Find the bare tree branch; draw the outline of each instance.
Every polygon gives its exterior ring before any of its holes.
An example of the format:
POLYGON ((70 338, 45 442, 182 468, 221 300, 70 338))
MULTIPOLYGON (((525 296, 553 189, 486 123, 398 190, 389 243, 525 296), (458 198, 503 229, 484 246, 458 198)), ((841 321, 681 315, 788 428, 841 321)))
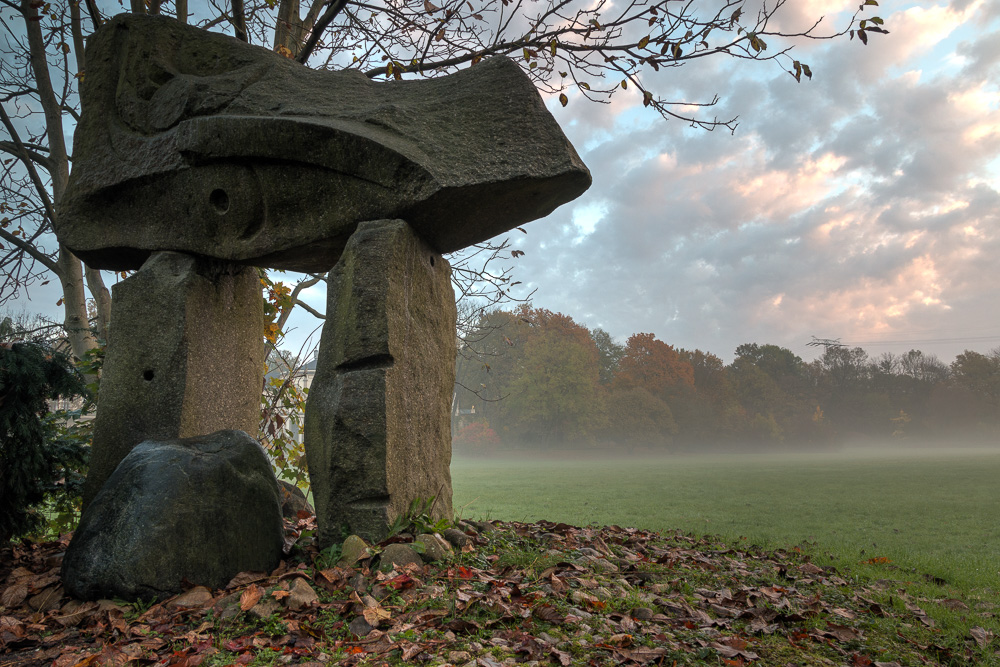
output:
POLYGON ((87 9, 93 25, 94 30, 100 27, 102 20, 100 12, 96 4, 96 0, 86 0, 87 9))
POLYGON ((348 0, 332 0, 323 14, 316 22, 310 34, 309 38, 296 58, 298 62, 305 64, 320 40, 324 31, 342 10, 346 7, 348 0))
MULTIPOLYGON (((312 275, 311 277, 296 284, 291 293, 290 299, 293 304, 298 305, 311 314, 321 319, 325 319, 325 316, 319 313, 309 305, 302 302, 298 298, 302 291, 318 283, 322 280, 325 280, 326 274, 320 275, 312 275)), ((291 313, 291 309, 285 309, 280 315, 276 322, 279 329, 283 331, 291 313)))
POLYGON ((51 200, 32 160, 30 154, 24 146, 3 105, 0 103, 0 121, 4 125, 13 141, 16 150, 13 154, 19 159, 27 171, 45 209, 49 221, 54 220, 55 214, 51 200))
POLYGON ((21 147, 10 141, 0 141, 0 151, 2 151, 20 157, 25 153, 31 161, 38 164, 48 171, 52 170, 47 156, 36 151, 39 150, 47 150, 46 147, 30 144, 26 144, 21 147))
POLYGON ((312 307, 308 304, 300 300, 296 299, 294 303, 315 317, 321 320, 326 320, 326 314, 321 313, 312 307))
POLYGON ((15 246, 32 257, 36 261, 40 263, 49 270, 58 275, 60 271, 56 262, 52 260, 49 256, 42 252, 33 244, 23 241, 4 229, 0 229, 0 238, 15 246))

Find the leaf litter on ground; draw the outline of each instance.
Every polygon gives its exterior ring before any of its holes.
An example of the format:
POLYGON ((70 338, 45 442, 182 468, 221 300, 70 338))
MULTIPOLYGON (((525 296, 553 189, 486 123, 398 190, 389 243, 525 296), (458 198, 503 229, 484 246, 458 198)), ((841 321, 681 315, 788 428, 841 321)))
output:
POLYGON ((182 594, 154 602, 80 601, 66 597, 60 584, 60 563, 71 536, 47 543, 19 543, 0 551, 0 667, 162 665, 166 667, 233 665, 453 665, 464 667, 643 665, 846 665, 850 667, 924 665, 1000 664, 1000 644, 994 604, 959 599, 953 590, 936 601, 909 593, 906 582, 859 576, 818 565, 808 553, 795 548, 770 551, 713 538, 617 527, 578 527, 547 522, 460 523, 468 542, 443 562, 383 572, 376 567, 378 547, 349 567, 328 566, 308 537, 315 528, 315 517, 303 516, 289 525, 290 543, 304 536, 275 571, 239 573, 223 590, 190 585, 182 594), (961 617, 942 629, 924 607, 961 617))

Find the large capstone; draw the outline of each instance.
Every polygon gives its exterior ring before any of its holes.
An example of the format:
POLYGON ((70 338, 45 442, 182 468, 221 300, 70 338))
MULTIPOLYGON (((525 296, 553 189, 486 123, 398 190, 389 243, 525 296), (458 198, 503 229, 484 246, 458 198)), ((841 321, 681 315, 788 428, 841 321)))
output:
POLYGON ((88 504, 129 451, 142 440, 184 438, 230 428, 256 434, 259 421, 264 355, 263 332, 263 303, 256 269, 169 252, 154 254, 138 272, 114 286, 111 323, 92 443, 90 467, 84 489, 84 505, 88 504))
POLYGON ((83 599, 118 598, 131 600, 156 598, 182 591, 182 582, 221 588, 236 574, 243 571, 271 571, 282 558, 283 530, 277 482, 262 447, 244 432, 227 430, 196 438, 143 442, 130 451, 85 511, 62 563, 63 582, 68 593, 83 599))
POLYGON ((342 528, 375 542, 385 538, 390 524, 415 501, 433 501, 432 516, 452 517, 450 472, 451 444, 449 409, 454 379, 456 310, 448 263, 401 220, 385 220, 361 223, 329 276, 327 314, 322 336, 316 374, 309 393, 305 421, 305 443, 319 529, 319 544, 324 547, 342 539, 342 528))
POLYGON ((426 80, 373 82, 358 71, 314 71, 271 51, 162 17, 122 14, 101 27, 87 42, 87 75, 81 85, 82 116, 74 135, 74 166, 55 227, 59 239, 93 268, 135 269, 155 250, 174 250, 260 266, 322 272, 334 264, 360 221, 388 218, 404 218, 437 252, 455 251, 543 216, 585 191, 592 181, 589 172, 545 106, 529 77, 511 60, 497 56, 449 76, 426 80))

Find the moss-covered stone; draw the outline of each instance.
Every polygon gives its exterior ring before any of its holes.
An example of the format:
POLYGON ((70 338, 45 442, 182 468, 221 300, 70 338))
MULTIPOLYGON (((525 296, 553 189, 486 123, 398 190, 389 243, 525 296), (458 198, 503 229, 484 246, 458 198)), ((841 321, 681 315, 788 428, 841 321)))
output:
POLYGON ((337 564, 343 567, 348 567, 352 566, 359 560, 367 556, 368 545, 363 539, 356 535, 350 535, 344 541, 341 548, 341 556, 337 564))
POLYGON ((423 561, 420 556, 414 548, 408 544, 397 543, 388 545, 380 556, 379 569, 384 572, 388 572, 394 569, 401 570, 409 565, 414 565, 423 566, 423 561))
POLYGON ((120 598, 128 600, 147 599, 181 592, 184 581, 212 588, 224 587, 238 572, 273 570, 281 560, 284 535, 277 484, 264 451, 256 441, 244 432, 228 430, 197 438, 143 442, 127 455, 83 514, 62 564, 63 583, 70 594, 83 599, 120 598))
POLYGON ((415 537, 415 542, 422 545, 423 549, 421 555, 424 561, 429 562, 435 562, 443 560, 453 553, 451 546, 441 537, 435 534, 422 534, 415 537))

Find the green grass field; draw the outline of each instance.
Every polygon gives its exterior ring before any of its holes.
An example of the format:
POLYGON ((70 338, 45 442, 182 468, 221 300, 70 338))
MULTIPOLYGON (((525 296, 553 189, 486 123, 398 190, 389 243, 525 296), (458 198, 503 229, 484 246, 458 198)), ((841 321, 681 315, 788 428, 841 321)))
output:
POLYGON ((595 523, 720 535, 773 547, 790 547, 806 541, 814 543, 810 550, 836 563, 852 565, 871 558, 888 557, 896 567, 940 578, 959 589, 980 591, 992 597, 1000 593, 1000 450, 857 451, 841 454, 785 454, 635 458, 587 458, 573 453, 559 459, 494 458, 486 459, 455 458, 452 469, 456 513, 463 517, 532 521, 542 519, 579 525, 595 523))

